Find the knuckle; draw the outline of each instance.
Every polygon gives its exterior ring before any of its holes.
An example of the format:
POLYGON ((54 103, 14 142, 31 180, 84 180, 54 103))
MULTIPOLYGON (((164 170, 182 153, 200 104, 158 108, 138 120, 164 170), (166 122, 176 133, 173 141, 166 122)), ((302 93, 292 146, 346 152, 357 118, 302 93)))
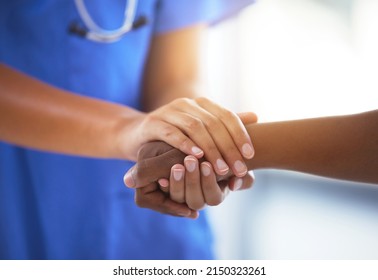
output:
POLYGON ((183 139, 179 145, 179 149, 183 151, 188 150, 190 147, 192 142, 189 138, 185 137, 185 139, 183 139))
POLYGON ((134 200, 136 205, 141 208, 145 208, 156 209, 157 205, 159 205, 159 200, 154 199, 150 194, 148 190, 147 193, 142 189, 144 188, 139 188, 135 190, 134 200))
POLYGON ((192 103, 192 100, 190 98, 186 97, 181 97, 183 98, 178 98, 173 101, 173 105, 174 104, 178 106, 187 105, 192 103))
POLYGON ((206 119, 206 125, 209 130, 213 130, 217 131, 219 130, 221 125, 220 124, 217 118, 212 116, 211 116, 206 119))
POLYGON ((209 99, 205 98, 207 97, 200 96, 198 98, 197 96, 194 100, 198 103, 204 103, 209 102, 209 99))
POLYGON ((135 203, 138 207, 142 208, 146 208, 147 206, 147 201, 146 203, 145 199, 141 198, 140 196, 136 194, 135 197, 135 203))
POLYGON ((156 114, 152 113, 146 115, 144 121, 146 121, 144 122, 148 124, 155 123, 157 120, 158 122, 158 116, 156 114))
POLYGON ((202 105, 208 104, 210 101, 208 98, 204 97, 199 97, 195 98, 196 103, 202 105))
POLYGON ((236 118, 237 117, 235 113, 224 108, 222 108, 221 111, 221 115, 220 115, 222 120, 225 122, 232 121, 234 121, 236 118))
POLYGON ((167 125, 166 125, 162 127, 160 131, 161 135, 164 139, 168 139, 173 138, 174 134, 175 134, 176 130, 173 126, 167 125))
POLYGON ((204 126, 203 125, 202 121, 197 118, 190 118, 192 119, 188 120, 186 125, 189 130, 192 131, 198 132, 196 131, 200 129, 204 126))

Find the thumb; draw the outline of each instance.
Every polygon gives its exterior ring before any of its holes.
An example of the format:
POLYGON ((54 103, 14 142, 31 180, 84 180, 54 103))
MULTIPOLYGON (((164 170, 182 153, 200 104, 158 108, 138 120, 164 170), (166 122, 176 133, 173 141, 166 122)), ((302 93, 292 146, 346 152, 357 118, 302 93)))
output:
POLYGON ((124 175, 124 181, 125 185, 131 188, 136 188, 144 186, 157 181, 162 178, 169 178, 171 167, 175 164, 182 163, 186 155, 180 151, 165 143, 165 142, 156 141, 154 142, 146 143, 141 149, 138 154, 138 162, 124 175))

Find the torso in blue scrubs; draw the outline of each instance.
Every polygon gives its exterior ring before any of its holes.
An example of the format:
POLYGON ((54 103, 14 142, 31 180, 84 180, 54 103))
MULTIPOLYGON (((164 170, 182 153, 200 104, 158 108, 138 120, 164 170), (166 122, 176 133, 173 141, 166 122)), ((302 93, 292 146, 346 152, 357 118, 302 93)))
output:
MULTIPOLYGON (((122 177, 132 163, 119 160, 105 160, 68 156, 25 149, 0 142, 0 259, 213 259, 211 233, 204 212, 196 221, 163 215, 147 209, 138 208, 134 202, 134 191, 123 186, 122 177)), ((149 24, 124 36, 120 41, 110 44, 96 43, 67 33, 70 22, 81 21, 72 0, 0 0, 0 61, 52 85, 80 94, 139 108, 142 73, 151 38, 155 33, 166 32, 204 21, 213 22, 243 7, 252 1, 198 0, 140 0, 136 14, 147 16, 149 24)), ((122 23, 125 1, 86 0, 89 10, 95 21, 104 28, 115 29, 122 23)))

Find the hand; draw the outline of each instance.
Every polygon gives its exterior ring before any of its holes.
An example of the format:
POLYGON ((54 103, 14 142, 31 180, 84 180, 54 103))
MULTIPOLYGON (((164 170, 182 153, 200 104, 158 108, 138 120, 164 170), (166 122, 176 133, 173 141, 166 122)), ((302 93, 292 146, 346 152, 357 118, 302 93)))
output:
MULTIPOLYGON (((215 172, 219 175, 225 175, 231 169, 234 174, 241 177, 247 173, 247 168, 244 163, 244 158, 252 158, 254 153, 253 147, 249 136, 240 118, 235 114, 225 109, 205 98, 190 99, 184 98, 180 98, 150 113, 138 118, 133 124, 131 130, 129 126, 127 135, 128 149, 136 149, 145 143, 157 140, 163 141, 180 150, 185 154, 194 156, 197 158, 205 157, 213 165, 215 172)), ((248 118, 256 119, 256 116, 250 112, 248 118)))
POLYGON ((137 188, 135 194, 135 201, 138 206, 144 208, 148 208, 155 211, 165 214, 181 217, 185 217, 193 219, 196 219, 199 215, 198 211, 193 210, 188 207, 185 203, 177 203, 170 199, 168 195, 161 191, 157 183, 152 183, 144 187, 137 188))
POLYGON ((200 214, 196 211, 191 209, 184 203, 178 203, 172 200, 169 195, 161 190, 157 182, 159 178, 168 178, 169 176, 171 166, 184 160, 185 154, 169 145, 160 141, 157 141, 144 144, 138 153, 138 161, 126 174, 124 178, 125 184, 127 186, 136 188, 135 197, 135 202, 139 207, 146 208, 165 214, 176 216, 186 217, 195 219, 200 214))
POLYGON ((254 178, 248 173, 242 179, 232 175, 229 179, 218 179, 210 163, 204 161, 201 163, 194 156, 187 156, 184 160, 184 165, 180 164, 176 164, 172 167, 169 181, 166 179, 160 179, 159 182, 161 190, 169 195, 172 200, 178 203, 186 203, 190 209, 196 210, 200 210, 207 205, 214 206, 222 203, 229 192, 230 189, 235 191, 241 189, 247 189, 252 185, 254 178))
MULTIPOLYGON (((156 181, 162 181, 161 178, 174 178, 174 171, 178 168, 185 172, 185 167, 180 163, 184 163, 186 155, 180 151, 165 143, 160 141, 156 141, 143 145, 138 154, 138 162, 131 168, 125 176, 125 185, 136 187, 135 201, 140 207, 149 208, 159 212, 176 216, 182 216, 192 218, 198 217, 198 212, 192 209, 202 209, 206 204, 211 205, 217 205, 223 201, 229 190, 245 189, 251 186, 253 178, 249 173, 243 178, 237 178, 231 174, 223 176, 216 176, 209 161, 201 163, 201 171, 206 174, 201 177, 206 189, 204 193, 206 193, 205 197, 196 198, 195 193, 198 188, 194 188, 194 193, 190 192, 191 188, 186 188, 188 195, 191 199, 187 201, 191 207, 189 208, 186 203, 180 203, 183 189, 179 188, 185 174, 180 178, 179 182, 172 182, 173 192, 177 191, 171 198, 169 194, 169 188, 164 188, 160 189, 156 181), (208 175, 204 166, 209 167, 210 171, 208 175), (233 176, 228 181, 224 180, 228 176, 233 176)), ((196 157, 188 156, 188 158, 197 161, 196 157)), ((201 186, 197 181, 196 185, 201 186)), ((189 176, 187 180, 189 183, 189 176)))

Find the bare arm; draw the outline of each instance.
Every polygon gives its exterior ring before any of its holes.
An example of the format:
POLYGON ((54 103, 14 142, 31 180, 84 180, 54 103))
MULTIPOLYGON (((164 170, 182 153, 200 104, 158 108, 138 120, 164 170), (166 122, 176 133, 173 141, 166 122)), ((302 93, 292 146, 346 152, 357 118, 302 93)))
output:
POLYGON ((247 129, 253 140, 256 151, 255 157, 247 162, 248 169, 273 168, 297 171, 334 178, 372 183, 378 183, 378 110, 359 114, 299 120, 248 125, 247 129))
POLYGON ((121 141, 120 137, 122 129, 139 118, 142 114, 130 108, 123 106, 78 95, 56 88, 8 67, 0 64, 0 139, 14 144, 42 150, 68 154, 109 158, 135 158, 135 152, 122 150, 119 145, 121 141))
POLYGON ((0 65, 0 140, 25 147, 66 154, 96 157, 136 160, 138 149, 147 141, 162 140, 186 153, 200 158, 205 152, 215 165, 219 158, 224 165, 217 167, 217 172, 226 173, 231 165, 237 160, 243 159, 241 146, 251 142, 248 134, 237 116, 227 117, 232 113, 204 98, 193 99, 196 95, 192 88, 198 81, 197 59, 199 47, 197 45, 203 26, 198 26, 157 36, 153 40, 146 68, 142 100, 146 113, 137 111, 129 107, 79 95, 49 85, 4 65, 0 65), (230 132, 238 131, 241 136, 234 140, 230 132), (224 144, 218 146, 214 139, 227 139, 224 144), (195 131, 190 127, 197 127, 195 131))
MULTIPOLYGON (((247 125, 247 130, 253 141, 256 152, 254 158, 246 161, 249 170, 268 168, 290 170, 334 178, 364 182, 378 184, 378 110, 360 114, 278 122, 255 124, 247 125)), ((137 186, 142 186, 150 181, 162 178, 169 178, 171 165, 182 163, 185 155, 161 142, 146 144, 140 151, 137 165, 129 172, 133 175, 137 186)))
POLYGON ((200 49, 203 33, 206 27, 202 25, 195 26, 168 33, 155 36, 152 41, 149 54, 146 65, 143 84, 142 101, 143 108, 147 112, 154 110, 178 98, 193 98, 201 96, 198 90, 201 79, 199 68, 199 61, 200 49))

